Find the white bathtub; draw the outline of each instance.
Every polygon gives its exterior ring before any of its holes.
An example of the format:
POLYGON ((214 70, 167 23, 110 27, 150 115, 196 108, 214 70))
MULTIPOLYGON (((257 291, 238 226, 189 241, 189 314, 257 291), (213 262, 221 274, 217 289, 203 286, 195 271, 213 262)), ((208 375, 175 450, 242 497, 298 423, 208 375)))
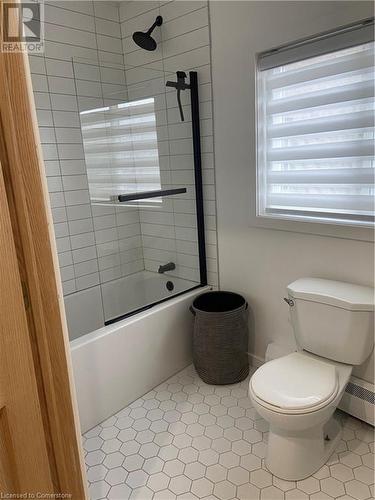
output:
POLYGON ((152 308, 71 341, 72 358, 82 432, 85 432, 113 414, 186 366, 191 362, 191 339, 193 318, 188 309, 195 296, 210 288, 203 287, 160 304, 152 308))
POLYGON ((148 271, 141 271, 131 275, 67 295, 64 299, 70 340, 77 339, 83 335, 100 329, 107 321, 118 318, 141 308, 168 298, 180 293, 198 286, 196 282, 167 275, 148 271), (168 280, 173 283, 174 289, 170 291, 166 286, 168 280))
POLYGON ((127 313, 173 296, 198 285, 197 283, 184 279, 148 271, 142 271, 132 275, 102 284, 102 293, 104 312, 105 321, 122 316, 127 313), (168 281, 173 283, 174 289, 170 291, 166 286, 168 281))

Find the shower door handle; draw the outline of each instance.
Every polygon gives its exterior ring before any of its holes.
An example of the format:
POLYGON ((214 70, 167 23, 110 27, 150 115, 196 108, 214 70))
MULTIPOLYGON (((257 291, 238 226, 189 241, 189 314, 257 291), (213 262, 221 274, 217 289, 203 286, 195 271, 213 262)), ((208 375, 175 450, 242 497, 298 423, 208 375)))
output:
POLYGON ((144 192, 128 194, 120 194, 117 198, 119 202, 135 201, 145 199, 153 198, 158 197, 169 196, 178 194, 182 194, 187 192, 187 188, 175 188, 177 189, 172 189, 160 190, 144 192))

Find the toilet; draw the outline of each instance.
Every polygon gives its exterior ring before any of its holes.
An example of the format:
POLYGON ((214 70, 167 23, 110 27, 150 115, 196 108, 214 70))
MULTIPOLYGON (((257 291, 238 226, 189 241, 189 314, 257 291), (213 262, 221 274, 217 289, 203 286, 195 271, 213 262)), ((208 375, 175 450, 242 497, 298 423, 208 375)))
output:
POLYGON ((249 385, 249 395, 255 409, 269 424, 269 437, 265 462, 269 471, 278 477, 287 480, 301 480, 316 472, 327 460, 333 452, 341 437, 341 427, 333 415, 340 401, 351 374, 353 366, 362 364, 371 353, 374 345, 374 289, 349 283, 313 278, 302 278, 287 286, 288 298, 283 299, 289 304, 294 333, 299 350, 263 364, 251 377, 249 385))

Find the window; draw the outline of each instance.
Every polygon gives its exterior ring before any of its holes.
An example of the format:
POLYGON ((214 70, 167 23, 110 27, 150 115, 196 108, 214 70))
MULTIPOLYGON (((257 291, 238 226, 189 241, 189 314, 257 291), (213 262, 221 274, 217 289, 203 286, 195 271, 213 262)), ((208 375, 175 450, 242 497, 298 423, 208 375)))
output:
POLYGON ((374 218, 374 59, 373 20, 346 27, 339 31, 260 54, 258 58, 258 84, 257 205, 257 215, 263 217, 343 224, 371 226, 374 218))

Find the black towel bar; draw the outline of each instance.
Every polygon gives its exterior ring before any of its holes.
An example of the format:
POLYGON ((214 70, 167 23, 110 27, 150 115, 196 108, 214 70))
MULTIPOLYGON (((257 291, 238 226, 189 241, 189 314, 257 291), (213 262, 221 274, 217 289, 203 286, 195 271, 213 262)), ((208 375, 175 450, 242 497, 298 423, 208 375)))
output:
POLYGON ((118 201, 120 202, 133 201, 150 198, 167 196, 185 193, 187 192, 187 188, 178 188, 176 189, 172 189, 162 190, 143 192, 131 194, 124 194, 118 195, 118 201))

